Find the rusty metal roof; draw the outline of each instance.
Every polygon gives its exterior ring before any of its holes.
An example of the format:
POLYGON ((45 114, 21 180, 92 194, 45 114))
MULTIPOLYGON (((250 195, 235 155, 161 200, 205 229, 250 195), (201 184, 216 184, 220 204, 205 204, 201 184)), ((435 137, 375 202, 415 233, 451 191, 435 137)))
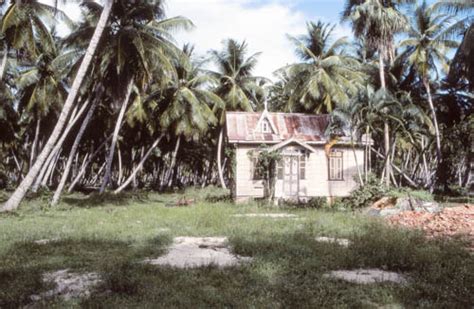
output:
POLYGON ((257 128, 259 121, 263 114, 262 112, 227 112, 226 116, 227 136, 230 143, 278 143, 291 138, 305 142, 322 142, 326 141, 324 134, 330 119, 328 114, 320 115, 315 115, 292 113, 266 113, 266 115, 273 124, 277 132, 263 133, 261 128, 257 128))

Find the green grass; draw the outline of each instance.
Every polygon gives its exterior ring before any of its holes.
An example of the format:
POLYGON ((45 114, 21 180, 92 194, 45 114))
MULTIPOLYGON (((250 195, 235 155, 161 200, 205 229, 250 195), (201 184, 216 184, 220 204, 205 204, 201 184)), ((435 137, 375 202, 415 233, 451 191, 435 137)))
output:
POLYGON ((103 276, 104 282, 90 298, 65 302, 60 299, 51 299, 39 304, 44 307, 82 306, 89 307, 229 307, 375 308, 384 305, 397 305, 405 307, 448 308, 471 307, 474 303, 474 259, 461 242, 440 240, 428 241, 418 232, 389 228, 378 221, 352 212, 334 212, 321 210, 268 207, 256 204, 236 205, 226 201, 225 193, 213 188, 169 194, 141 193, 102 197, 75 195, 67 196, 57 209, 47 208, 47 197, 30 198, 15 215, 0 215, 0 307, 17 307, 29 304, 29 296, 50 289, 41 280, 41 273, 68 268, 75 271, 96 271, 103 276), (182 270, 139 263, 143 259, 162 255, 175 236, 228 236, 235 253, 253 257, 253 261, 242 266, 222 269, 211 266, 205 268, 182 270), (360 268, 378 268, 405 273, 410 279, 408 285, 383 284, 361 285, 332 280, 322 276, 329 270, 360 268), (305 220, 256 218, 235 218, 232 214, 257 212, 291 212, 305 220), (314 241, 315 236, 334 236, 350 238, 353 243, 349 248, 314 241), (195 206, 179 208, 166 206, 183 196, 199 200, 195 206), (59 238, 59 241, 37 246, 33 240, 59 238))

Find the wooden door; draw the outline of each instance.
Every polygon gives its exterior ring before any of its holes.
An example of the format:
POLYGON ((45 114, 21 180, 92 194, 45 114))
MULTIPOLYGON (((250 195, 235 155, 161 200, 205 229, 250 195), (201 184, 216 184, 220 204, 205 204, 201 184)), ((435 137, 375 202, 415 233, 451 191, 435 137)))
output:
POLYGON ((299 186, 298 163, 298 156, 286 156, 283 158, 284 164, 283 190, 284 197, 298 197, 299 186))

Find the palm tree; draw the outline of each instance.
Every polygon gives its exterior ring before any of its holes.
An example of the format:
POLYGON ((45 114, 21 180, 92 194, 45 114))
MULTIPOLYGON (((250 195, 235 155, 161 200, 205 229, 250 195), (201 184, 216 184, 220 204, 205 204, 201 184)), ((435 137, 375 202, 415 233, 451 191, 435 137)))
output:
POLYGON ((172 154, 168 172, 164 180, 170 185, 175 173, 176 159, 182 138, 197 140, 208 131, 211 126, 217 124, 217 119, 213 112, 213 107, 222 108, 224 104, 220 97, 211 91, 206 89, 209 83, 215 82, 212 77, 200 68, 200 64, 191 60, 193 49, 187 45, 183 49, 183 53, 179 58, 175 60, 175 65, 177 76, 167 86, 152 94, 149 98, 155 98, 157 109, 155 114, 159 115, 160 122, 160 126, 163 130, 167 130, 176 137, 176 145, 172 154))
POLYGON ((290 40, 296 45, 298 56, 305 62, 293 64, 281 69, 286 72, 290 77, 290 81, 286 86, 291 88, 291 94, 289 102, 290 109, 294 109, 294 104, 301 104, 307 110, 311 110, 317 113, 324 112, 331 112, 336 105, 343 105, 349 103, 349 97, 355 95, 358 90, 358 85, 363 84, 364 76, 358 68, 358 62, 353 58, 345 54, 341 49, 348 44, 345 37, 338 39, 331 44, 332 36, 335 25, 326 24, 320 21, 316 23, 311 22, 307 24, 307 35, 299 39, 289 36, 290 40))
MULTIPOLYGON (((381 88, 385 93, 386 90, 385 61, 387 57, 393 61, 395 57, 394 53, 393 38, 395 34, 405 29, 407 22, 406 18, 398 9, 399 4, 414 2, 414 0, 347 0, 343 14, 342 12, 343 20, 347 20, 351 22, 354 34, 357 38, 364 37, 368 45, 377 48, 379 55, 379 73, 381 88)), ((387 122, 384 126, 385 152, 387 158, 390 154, 389 126, 387 122)), ((391 167, 388 161, 386 164, 385 182, 388 187, 390 184, 390 173, 391 167)))
POLYGON ((104 192, 110 180, 112 163, 119 133, 133 88, 136 95, 146 88, 151 79, 150 70, 158 70, 163 77, 175 74, 172 63, 172 59, 178 56, 180 52, 173 43, 170 31, 177 29, 190 29, 193 25, 188 19, 181 17, 176 17, 168 19, 162 19, 164 14, 162 1, 150 4, 146 1, 141 1, 134 3, 117 5, 113 12, 113 22, 108 31, 107 41, 108 47, 103 55, 102 66, 106 68, 105 77, 110 83, 109 91, 116 93, 116 85, 124 84, 126 91, 115 96, 116 105, 120 107, 106 163, 105 173, 101 187, 100 192, 104 192))
POLYGON ((257 63, 257 58, 259 53, 254 54, 247 58, 246 57, 248 45, 245 41, 240 43, 233 39, 228 39, 223 43, 224 47, 221 51, 211 50, 211 58, 217 67, 217 72, 211 73, 218 81, 218 85, 215 90, 216 94, 221 97, 225 104, 224 106, 215 106, 214 111, 218 118, 219 122, 219 132, 217 152, 217 160, 220 183, 223 188, 227 188, 223 176, 222 162, 221 159, 225 118, 225 111, 253 111, 256 107, 257 101, 264 96, 262 87, 258 84, 259 80, 263 80, 263 78, 253 76, 252 73, 257 63))
POLYGON ((73 106, 87 72, 91 63, 100 39, 105 28, 111 12, 113 4, 113 0, 107 0, 101 14, 100 18, 86 52, 82 61, 63 107, 56 124, 46 144, 37 159, 35 163, 23 180, 1 209, 4 211, 11 211, 17 209, 34 180, 38 174, 42 166, 49 155, 60 135, 65 125, 71 110, 73 106))
POLYGON ((399 45, 407 47, 409 55, 408 60, 417 73, 426 91, 429 107, 432 115, 432 119, 435 129, 437 161, 441 163, 441 139, 436 112, 433 102, 431 87, 431 76, 438 77, 437 63, 447 66, 448 60, 446 54, 451 48, 455 48, 459 45, 456 41, 449 39, 453 32, 460 27, 458 23, 452 23, 452 18, 443 14, 437 14, 434 6, 429 6, 424 2, 416 8, 413 14, 412 21, 409 31, 409 37, 401 42, 399 45))

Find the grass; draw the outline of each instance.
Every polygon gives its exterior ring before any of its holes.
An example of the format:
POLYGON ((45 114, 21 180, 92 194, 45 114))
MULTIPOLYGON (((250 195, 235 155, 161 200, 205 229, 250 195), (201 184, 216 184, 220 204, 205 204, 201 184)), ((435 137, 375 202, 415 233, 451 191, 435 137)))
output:
POLYGON ((70 195, 55 209, 48 209, 46 197, 30 198, 16 215, 0 215, 0 308, 17 307, 29 304, 29 296, 50 289, 41 280, 42 273, 67 268, 78 272, 93 271, 102 274, 104 282, 89 298, 65 302, 60 299, 48 299, 39 305, 46 307, 230 307, 374 308, 385 305, 396 305, 404 307, 470 308, 474 303, 474 258, 459 242, 443 240, 427 240, 418 232, 390 228, 377 221, 352 212, 334 212, 323 210, 266 207, 259 204, 235 205, 226 200, 225 192, 212 188, 167 194, 141 193, 102 197, 96 196, 70 195), (197 269, 180 270, 137 263, 143 259, 162 255, 175 236, 228 236, 235 253, 253 257, 253 261, 242 266, 222 269, 213 266, 197 269), (360 268, 380 268, 404 273, 410 277, 409 284, 402 286, 387 284, 361 285, 328 279, 322 275, 329 270, 360 268), (294 213, 305 220, 256 218, 235 218, 233 213, 284 212, 294 213), (330 236, 351 238, 353 244, 347 249, 331 243, 319 243, 313 240, 317 236, 330 236), (166 207, 183 196, 198 199, 194 207, 166 207), (44 246, 33 242, 40 239, 59 239, 44 246))

